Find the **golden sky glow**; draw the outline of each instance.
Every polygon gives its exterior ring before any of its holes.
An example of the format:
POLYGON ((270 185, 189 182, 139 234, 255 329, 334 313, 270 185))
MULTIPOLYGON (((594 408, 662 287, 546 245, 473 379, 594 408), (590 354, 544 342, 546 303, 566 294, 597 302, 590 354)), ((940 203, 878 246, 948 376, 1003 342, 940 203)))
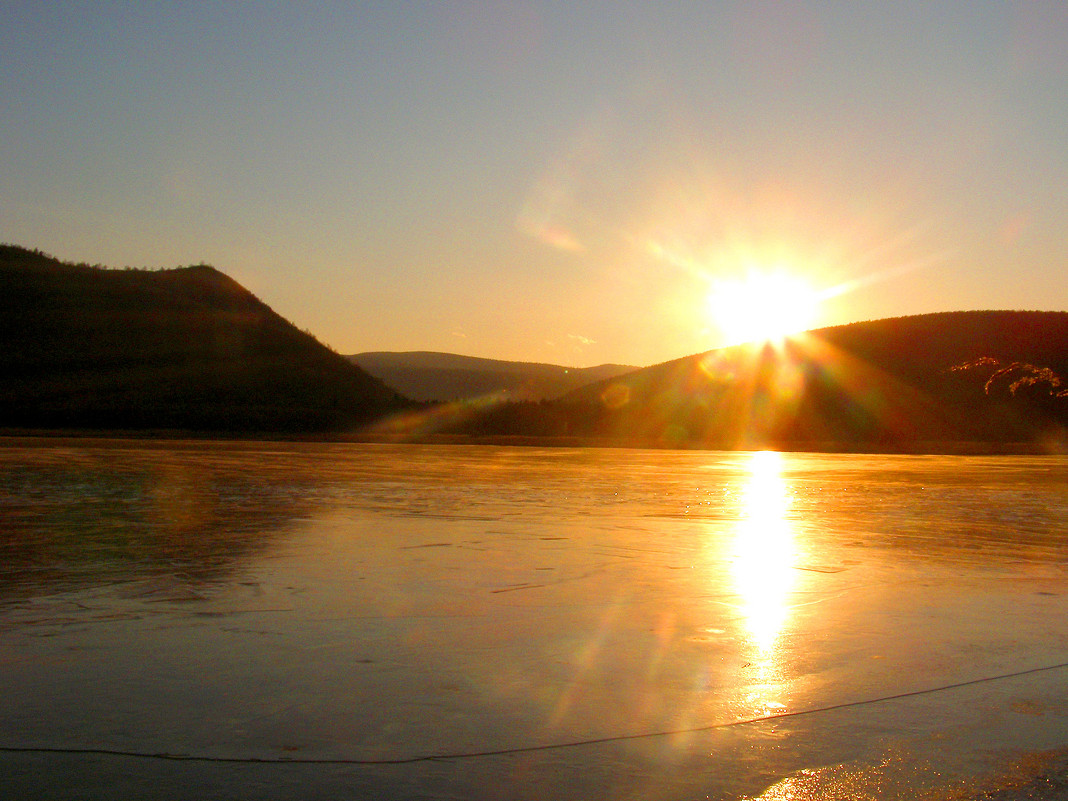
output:
POLYGON ((1067 309, 1068 150, 1062 144, 1068 121, 1068 14, 1059 3, 816 4, 672 3, 551 4, 534 0, 432 4, 72 6, 43 0, 13 6, 0 33, 0 100, 5 111, 0 151, 0 240, 89 264, 164 268, 206 262, 232 276, 282 315, 341 352, 425 350, 580 366, 611 362, 644 366, 805 325, 805 303, 781 303, 779 283, 752 292, 752 270, 775 269, 822 292, 815 326, 955 309, 1067 309))

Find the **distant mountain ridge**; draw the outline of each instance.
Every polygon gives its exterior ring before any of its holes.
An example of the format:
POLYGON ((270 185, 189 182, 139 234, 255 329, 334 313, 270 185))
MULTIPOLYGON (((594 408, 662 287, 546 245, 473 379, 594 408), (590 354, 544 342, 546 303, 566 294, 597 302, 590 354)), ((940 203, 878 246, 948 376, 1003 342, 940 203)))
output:
POLYGON ((10 427, 248 430, 334 430, 350 428, 405 404, 395 392, 281 317, 234 280, 206 264, 160 271, 108 269, 89 265, 65 263, 43 253, 11 245, 0 245, 0 425, 10 427))
POLYGON ((516 401, 537 401, 554 399, 585 385, 631 372, 637 368, 624 365, 608 364, 585 368, 577 368, 548 364, 497 360, 429 351, 407 352, 365 352, 348 357, 356 364, 405 396, 418 401, 443 402, 493 396, 516 401))

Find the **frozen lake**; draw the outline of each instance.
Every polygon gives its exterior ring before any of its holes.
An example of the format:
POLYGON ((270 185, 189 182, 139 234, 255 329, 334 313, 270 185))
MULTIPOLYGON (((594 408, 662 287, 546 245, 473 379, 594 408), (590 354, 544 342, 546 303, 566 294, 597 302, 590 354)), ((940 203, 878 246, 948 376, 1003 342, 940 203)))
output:
POLYGON ((964 798, 1044 771, 1045 752, 1068 750, 1068 461, 1063 457, 927 457, 384 445, 7 441, 0 450, 0 798, 741 799, 964 798))

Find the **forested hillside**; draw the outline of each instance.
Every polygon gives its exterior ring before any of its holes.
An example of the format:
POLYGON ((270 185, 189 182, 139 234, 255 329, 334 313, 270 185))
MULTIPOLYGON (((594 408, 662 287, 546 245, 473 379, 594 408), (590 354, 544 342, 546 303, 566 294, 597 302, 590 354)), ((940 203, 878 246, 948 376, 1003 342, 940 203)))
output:
POLYGON ((584 387, 548 406, 523 404, 499 408, 464 424, 466 432, 567 436, 646 446, 731 448, 746 447, 885 450, 937 448, 937 443, 1020 443, 1057 450, 1064 447, 1068 408, 1068 312, 977 311, 944 313, 857 323, 807 332, 776 345, 746 345, 706 352, 660 364, 584 387))
POLYGON ((202 265, 160 271, 118 270, 61 262, 40 252, 4 244, 0 249, 0 425, 10 427, 193 429, 234 431, 347 429, 395 409, 403 400, 377 380, 285 320, 240 285, 216 269, 202 265))

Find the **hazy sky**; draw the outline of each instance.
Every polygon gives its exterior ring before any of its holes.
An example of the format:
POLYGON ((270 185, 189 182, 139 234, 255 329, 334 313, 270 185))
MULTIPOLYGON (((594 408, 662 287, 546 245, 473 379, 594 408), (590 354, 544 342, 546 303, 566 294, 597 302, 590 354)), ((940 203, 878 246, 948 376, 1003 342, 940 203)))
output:
POLYGON ((345 354, 368 350, 439 350, 499 358, 586 365, 611 361, 643 365, 706 350, 722 343, 706 298, 716 281, 773 266, 829 291, 820 325, 957 308, 1068 309, 1068 3, 573 2, 192 3, 4 2, 0 41, 0 240, 41 249, 63 259, 117 266, 171 267, 206 261, 234 277, 287 318, 345 354))

